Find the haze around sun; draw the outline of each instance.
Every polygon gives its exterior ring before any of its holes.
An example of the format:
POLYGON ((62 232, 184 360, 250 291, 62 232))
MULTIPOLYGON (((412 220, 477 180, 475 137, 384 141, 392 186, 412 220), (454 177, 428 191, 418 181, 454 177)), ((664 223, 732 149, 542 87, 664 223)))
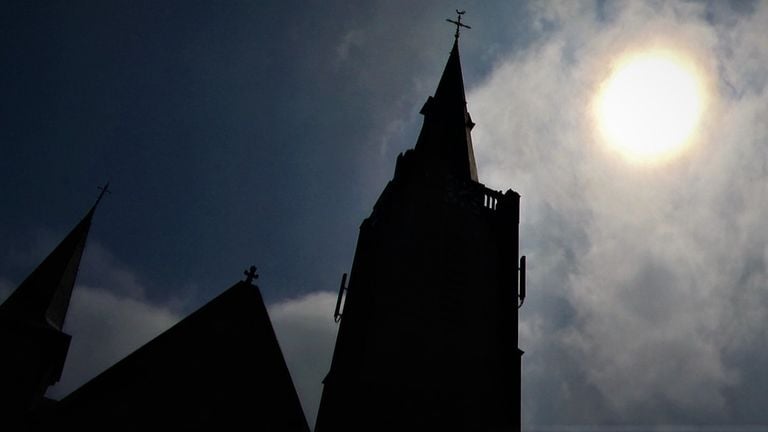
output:
POLYGON ((619 60, 596 94, 594 110, 599 135, 609 147, 616 150, 630 162, 654 163, 668 160, 680 154, 692 143, 706 106, 706 94, 702 78, 693 63, 682 54, 656 50, 629 54, 619 60))

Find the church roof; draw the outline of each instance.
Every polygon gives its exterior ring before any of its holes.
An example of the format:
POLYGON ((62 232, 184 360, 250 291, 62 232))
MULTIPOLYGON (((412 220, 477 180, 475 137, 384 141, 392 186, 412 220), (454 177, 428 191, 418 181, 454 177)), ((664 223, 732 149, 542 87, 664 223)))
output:
POLYGON ((108 184, 103 190, 96 202, 84 217, 50 254, 43 261, 16 289, 0 307, 0 318, 11 319, 52 328, 60 331, 63 327, 82 256, 94 213, 103 195, 107 190, 108 184))
POLYGON ((309 431, 300 403, 258 288, 245 281, 238 283, 62 400, 53 419, 53 424, 74 426, 105 425, 132 428, 144 426, 171 426, 175 429, 217 429, 226 428, 305 432, 309 431))
POLYGON ((416 151, 421 153, 429 170, 466 180, 478 180, 471 138, 471 131, 474 125, 467 110, 465 93, 458 46, 458 38, 456 38, 434 96, 428 99, 421 111, 425 118, 419 138, 416 145, 416 151))

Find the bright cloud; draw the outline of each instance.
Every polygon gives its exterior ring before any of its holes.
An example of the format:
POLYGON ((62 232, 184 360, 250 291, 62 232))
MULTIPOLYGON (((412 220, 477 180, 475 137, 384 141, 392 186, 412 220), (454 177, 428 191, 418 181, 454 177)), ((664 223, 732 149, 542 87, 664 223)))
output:
POLYGON ((316 417, 322 391, 322 381, 329 370, 338 326, 333 322, 332 312, 335 306, 336 294, 328 292, 316 292, 305 296, 276 303, 269 307, 270 317, 309 423, 313 425, 316 417))
POLYGON ((50 389, 48 395, 55 398, 63 397, 175 324, 182 317, 165 307, 154 305, 144 300, 124 296, 105 289, 86 286, 77 286, 74 292, 65 328, 65 332, 73 336, 61 381, 50 389))
POLYGON ((530 256, 530 296, 522 315, 521 343, 526 354, 524 413, 533 424, 561 423, 766 422, 764 411, 736 408, 766 389, 747 375, 766 357, 757 341, 766 336, 759 323, 765 322, 768 299, 767 209, 768 175, 768 123, 768 97, 765 86, 768 52, 764 43, 764 25, 768 20, 768 4, 760 3, 748 15, 727 10, 712 11, 698 3, 606 3, 601 11, 597 4, 566 2, 533 6, 541 34, 531 47, 504 61, 468 97, 470 109, 479 126, 473 131, 482 180, 493 187, 511 186, 523 195, 522 251, 530 256), (659 166, 633 167, 598 142, 590 115, 590 103, 614 60, 627 51, 665 43, 688 52, 712 80, 712 105, 699 140, 683 157, 659 166))

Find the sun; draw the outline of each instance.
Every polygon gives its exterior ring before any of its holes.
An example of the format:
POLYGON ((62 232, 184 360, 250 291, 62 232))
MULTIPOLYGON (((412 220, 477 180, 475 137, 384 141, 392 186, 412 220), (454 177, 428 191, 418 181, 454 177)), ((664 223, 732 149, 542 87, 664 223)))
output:
POLYGON ((678 154, 691 142, 704 111, 705 99, 703 85, 693 64, 683 57, 669 52, 656 51, 632 55, 623 60, 604 83, 597 95, 595 107, 598 129, 606 142, 632 161, 646 163, 666 160, 678 154))

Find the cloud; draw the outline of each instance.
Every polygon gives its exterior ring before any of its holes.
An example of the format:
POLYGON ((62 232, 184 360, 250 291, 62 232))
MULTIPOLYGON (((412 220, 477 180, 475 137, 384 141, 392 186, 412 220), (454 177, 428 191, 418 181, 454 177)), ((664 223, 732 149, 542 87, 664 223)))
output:
POLYGON ((333 320, 332 315, 337 295, 329 292, 316 292, 298 298, 282 301, 268 306, 270 317, 309 423, 313 425, 316 417, 322 391, 322 381, 329 370, 338 327, 333 320))
POLYGON ((364 33, 360 30, 348 30, 342 37, 336 48, 337 59, 339 62, 343 62, 347 61, 350 55, 350 51, 354 48, 359 48, 363 44, 364 38, 364 33))
POLYGON ((61 381, 50 388, 47 395, 54 398, 62 398, 140 347, 179 321, 182 317, 178 310, 167 305, 156 304, 145 297, 146 288, 135 271, 129 268, 98 242, 92 239, 87 246, 79 273, 78 284, 74 288, 64 331, 73 336, 61 381))
POLYGON ((72 335, 72 340, 61 381, 47 392, 49 397, 62 398, 92 378, 96 376, 179 321, 181 317, 167 308, 141 300, 114 293, 105 289, 86 286, 77 286, 72 299, 65 329, 67 333, 72 335))
POLYGON ((97 287, 104 287, 113 293, 132 298, 144 298, 146 291, 145 287, 136 272, 129 268, 116 257, 98 241, 89 241, 79 272, 79 282, 86 285, 97 287))
POLYGON ((469 107, 478 124, 473 133, 482 181, 493 187, 512 187, 522 193, 522 251, 530 256, 530 294, 522 313, 521 344, 526 351, 524 377, 524 416, 527 424, 592 424, 602 422, 629 424, 707 422, 745 423, 768 422, 763 409, 744 409, 749 400, 767 389, 748 384, 757 364, 767 357, 759 343, 768 304, 768 234, 763 226, 768 214, 765 202, 768 190, 768 139, 766 82, 768 55, 763 40, 768 4, 760 2, 753 11, 714 10, 702 3, 653 2, 534 4, 532 12, 540 36, 526 49, 505 60, 468 97, 469 107), (595 136, 590 108, 593 97, 616 57, 651 46, 671 46, 690 55, 708 78, 712 95, 706 120, 692 148, 680 158, 657 167, 628 164, 595 136))

